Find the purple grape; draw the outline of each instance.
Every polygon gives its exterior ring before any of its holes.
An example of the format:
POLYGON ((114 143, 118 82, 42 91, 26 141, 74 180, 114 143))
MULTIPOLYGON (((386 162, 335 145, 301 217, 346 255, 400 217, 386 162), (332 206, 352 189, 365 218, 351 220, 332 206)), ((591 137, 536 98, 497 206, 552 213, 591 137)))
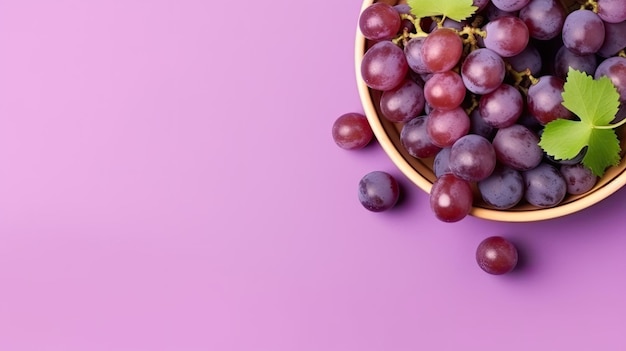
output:
POLYGON ((360 181, 358 187, 358 198, 361 204, 367 209, 373 212, 380 212, 388 210, 396 204, 399 197, 399 186, 395 178, 386 172, 378 171, 374 171, 365 175, 360 181))
POLYGON ((427 130, 427 124, 428 116, 420 116, 410 120, 402 126, 400 137, 401 144, 410 155, 417 158, 427 158, 433 156, 439 152, 440 148, 434 144, 428 135, 427 130))
POLYGON ((452 145, 449 157, 449 166, 453 173, 458 177, 466 180, 472 182, 480 181, 490 176, 494 169, 496 164, 496 156, 495 151, 490 141, 481 136, 473 134, 469 134, 460 138, 452 145))
POLYGON ((359 113, 346 113, 337 118, 334 123, 332 129, 332 137, 336 144, 341 148, 349 150, 354 150, 364 148, 373 138, 373 132, 367 119, 365 116, 359 113))
POLYGON ((503 164, 516 170, 523 171, 531 169, 540 164, 543 158, 543 151, 538 144, 540 138, 526 127, 518 124, 515 124, 509 127, 498 129, 492 143, 496 153, 497 160, 503 164))
POLYGON ((427 131, 432 143, 440 147, 448 147, 450 146, 461 137, 465 135, 469 132, 470 122, 469 118, 465 111, 460 107, 450 110, 440 110, 434 109, 429 115, 426 127, 427 131))
POLYGON ((430 203, 431 209, 439 220, 446 222, 456 222, 467 216, 471 210, 473 202, 473 193, 469 182, 457 177, 451 173, 445 173, 434 182, 430 192, 430 203))
POLYGON ((359 18, 359 27, 361 32, 365 38, 376 41, 381 40, 386 40, 391 39, 399 32, 401 24, 401 19, 398 11, 388 4, 380 2, 371 5, 364 9, 359 18))
POLYGON ((441 175, 452 172, 449 165, 450 154, 451 148, 447 147, 448 148, 442 148, 435 156, 433 163, 433 172, 438 179, 441 175))
POLYGON ((577 195, 585 193, 592 189, 597 182, 597 178, 589 168, 579 163, 577 164, 567 165, 563 165, 560 167, 560 171, 566 181, 567 189, 567 193, 574 195, 577 195))
POLYGON ((548 40, 556 37, 560 34, 566 17, 566 10, 558 0, 531 0, 526 7, 520 10, 519 17, 528 27, 530 37, 540 40, 548 40))
POLYGON ((425 37, 416 37, 409 40, 405 46, 404 51, 408 64, 411 70, 419 74, 423 74, 432 73, 424 63, 421 48, 423 44, 425 37))
POLYGON ((485 239, 478 245, 476 252, 476 261, 480 268, 487 273, 495 275, 502 275, 510 272, 517 266, 518 260, 518 252, 516 248, 511 242, 500 236, 493 236, 485 239))
POLYGON ((400 85, 395 88, 383 92, 380 101, 380 107, 382 115, 388 120, 394 122, 405 122, 415 117, 419 116, 423 112, 425 103, 423 88, 413 81, 409 79, 405 79, 400 85))
POLYGON ((511 16, 503 16, 489 22, 482 29, 487 33, 483 40, 485 47, 494 51, 502 57, 509 57, 514 56, 522 52, 526 47, 529 41, 529 32, 525 23, 517 17, 511 16))
POLYGON ((529 44, 522 52, 514 56, 506 58, 505 62, 508 62, 515 71, 519 72, 523 72, 527 69, 531 70, 530 71, 531 75, 537 75, 541 72, 542 68, 542 58, 537 48, 533 45, 529 44))
POLYGON ((544 125, 558 118, 572 119, 573 115, 572 112, 565 108, 562 104, 563 100, 562 95, 565 81, 555 76, 548 75, 539 78, 538 82, 530 86, 527 95, 527 104, 528 110, 540 123, 544 125))
POLYGON ((530 0, 491 0, 491 2, 494 6, 503 11, 508 12, 513 12, 521 10, 524 7, 528 4, 530 0))
POLYGON ((504 128, 513 125, 522 113, 524 106, 524 100, 520 92, 513 86, 506 84, 502 84, 499 88, 489 93, 482 96, 479 101, 479 107, 480 113, 485 122, 495 128, 504 128))
POLYGON ((612 23, 618 23, 622 22, 626 20, 626 1, 622 0, 597 0, 597 13, 600 18, 605 22, 612 23))
POLYGON ((542 208, 553 207, 563 201, 567 192, 567 187, 565 179, 557 168, 547 163, 542 163, 535 168, 522 172, 526 190, 524 196, 527 202, 535 206, 542 208))
POLYGON ((523 197, 524 193, 524 182, 521 173, 509 167, 498 165, 494 170, 490 176, 485 179, 478 182, 477 185, 482 199, 489 205, 497 209, 508 209, 513 207, 519 203, 523 197))
POLYGON ((463 44, 461 39, 455 30, 441 27, 430 33, 423 43, 421 48, 423 61, 427 68, 433 72, 443 72, 451 70, 458 62, 462 54, 463 48, 463 44))
POLYGON ((452 71, 447 71, 433 74, 424 85, 424 96, 429 105, 435 109, 446 110, 450 110, 460 106, 464 99, 466 94, 466 90, 460 75, 452 71))
POLYGON ((488 139, 488 140, 492 140, 497 129, 493 127, 485 122, 478 108, 477 108, 472 111, 469 117, 470 117, 470 129, 469 134, 476 134, 484 137, 488 139))
POLYGON ((584 9, 579 9, 568 14, 563 25, 562 34, 563 44, 572 51, 580 55, 593 54, 597 52, 601 47, 604 41, 605 31, 603 21, 597 14, 590 10, 584 9))
POLYGON ((495 52, 489 49, 483 48, 479 48, 468 54, 463 63, 461 69, 461 75, 466 88, 470 91, 476 94, 485 94, 491 92, 499 87, 502 83, 506 73, 505 64, 502 58, 495 52))
POLYGON ((366 85, 373 89, 381 91, 391 90, 404 81, 409 69, 407 61, 403 51, 401 48, 389 41, 382 41, 375 44, 365 53, 361 63, 361 75, 366 85))
POLYGON ((554 57, 554 73, 559 79, 565 80, 568 72, 570 68, 586 73, 589 75, 593 75, 597 67, 597 58, 595 54, 579 55, 575 53, 563 46, 561 46, 554 57))
POLYGON ((599 79, 600 77, 604 76, 608 77, 616 88, 620 96, 620 102, 626 102, 626 58, 622 57, 611 57, 601 62, 598 66, 594 75, 595 79, 599 79))
POLYGON ((605 31, 605 37, 603 43, 601 47, 597 52, 598 55, 605 58, 611 57, 617 54, 618 52, 626 47, 626 35, 623 34, 626 32, 626 21, 623 21, 619 23, 604 23, 605 31))

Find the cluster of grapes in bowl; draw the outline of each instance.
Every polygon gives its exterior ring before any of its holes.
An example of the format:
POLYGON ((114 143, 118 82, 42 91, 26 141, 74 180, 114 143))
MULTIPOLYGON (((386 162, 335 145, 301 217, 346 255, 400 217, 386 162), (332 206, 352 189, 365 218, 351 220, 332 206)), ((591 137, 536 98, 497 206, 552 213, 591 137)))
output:
MULTIPOLYGON (((359 31, 367 41, 358 72, 376 102, 377 117, 397 127, 400 145, 409 156, 427 162, 434 176, 430 189, 430 205, 436 217, 445 222, 459 221, 471 212, 476 201, 493 210, 509 210, 517 208, 543 209, 557 207, 567 198, 579 196, 598 186, 598 176, 581 163, 586 150, 582 148, 575 158, 563 160, 550 157, 538 144, 545 125, 559 118, 578 119, 575 115, 564 107, 562 95, 568 72, 572 69, 597 77, 607 76, 619 94, 620 103, 626 102, 626 2, 622 0, 593 0, 583 3, 554 0, 473 0, 477 12, 460 22, 443 16, 416 18, 407 3, 369 2, 359 16, 359 31)), ((623 108, 615 119, 625 118, 623 108)))

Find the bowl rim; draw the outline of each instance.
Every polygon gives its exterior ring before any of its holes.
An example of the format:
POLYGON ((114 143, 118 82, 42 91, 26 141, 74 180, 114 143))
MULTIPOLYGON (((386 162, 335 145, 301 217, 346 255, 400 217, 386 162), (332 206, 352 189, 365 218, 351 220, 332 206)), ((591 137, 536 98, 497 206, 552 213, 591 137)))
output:
MULTIPOLYGON (((626 184, 626 169, 625 165, 626 157, 622 157, 620 164, 622 170, 607 182, 574 200, 554 207, 544 208, 534 208, 530 210, 499 210, 473 206, 469 213, 473 217, 502 222, 530 222, 546 220, 561 217, 578 212, 599 202, 616 192, 626 184)), ((411 166, 392 141, 386 132, 374 105, 373 97, 370 89, 361 77, 360 67, 365 51, 367 41, 361 33, 357 22, 355 46, 355 72, 358 91, 363 109, 378 142, 397 168, 411 181, 428 194, 432 187, 432 183, 411 166)), ((376 0, 364 0, 361 7, 360 13, 368 6, 373 4, 376 0)))

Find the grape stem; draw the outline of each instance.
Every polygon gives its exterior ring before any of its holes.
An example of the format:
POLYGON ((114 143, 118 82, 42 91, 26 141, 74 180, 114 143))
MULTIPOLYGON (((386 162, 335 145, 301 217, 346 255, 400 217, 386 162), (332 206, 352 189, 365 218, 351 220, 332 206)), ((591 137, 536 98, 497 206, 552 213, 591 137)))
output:
POLYGON ((582 4, 580 8, 581 10, 588 9, 596 13, 598 12, 598 5, 596 0, 587 0, 586 2, 582 4))

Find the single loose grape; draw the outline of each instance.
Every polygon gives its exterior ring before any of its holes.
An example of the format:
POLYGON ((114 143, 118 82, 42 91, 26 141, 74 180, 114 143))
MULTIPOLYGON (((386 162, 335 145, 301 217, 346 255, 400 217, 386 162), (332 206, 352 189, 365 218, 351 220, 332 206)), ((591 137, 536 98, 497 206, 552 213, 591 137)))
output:
POLYGON ((334 123, 332 129, 332 136, 336 144, 341 148, 348 150, 354 150, 364 148, 373 138, 373 132, 366 117, 359 113, 346 113, 337 118, 334 123))
POLYGON ((511 272, 516 266, 518 262, 518 252, 515 246, 508 240, 500 236, 493 236, 485 239, 478 245, 476 252, 476 260, 480 268, 487 273, 495 275, 501 275, 511 272))
POLYGON ((399 192, 400 192, 398 183, 394 177, 387 173, 382 171, 374 171, 367 174, 360 180, 358 188, 358 198, 361 204, 367 209, 373 212, 380 212, 388 210, 396 204, 399 198, 399 192))

